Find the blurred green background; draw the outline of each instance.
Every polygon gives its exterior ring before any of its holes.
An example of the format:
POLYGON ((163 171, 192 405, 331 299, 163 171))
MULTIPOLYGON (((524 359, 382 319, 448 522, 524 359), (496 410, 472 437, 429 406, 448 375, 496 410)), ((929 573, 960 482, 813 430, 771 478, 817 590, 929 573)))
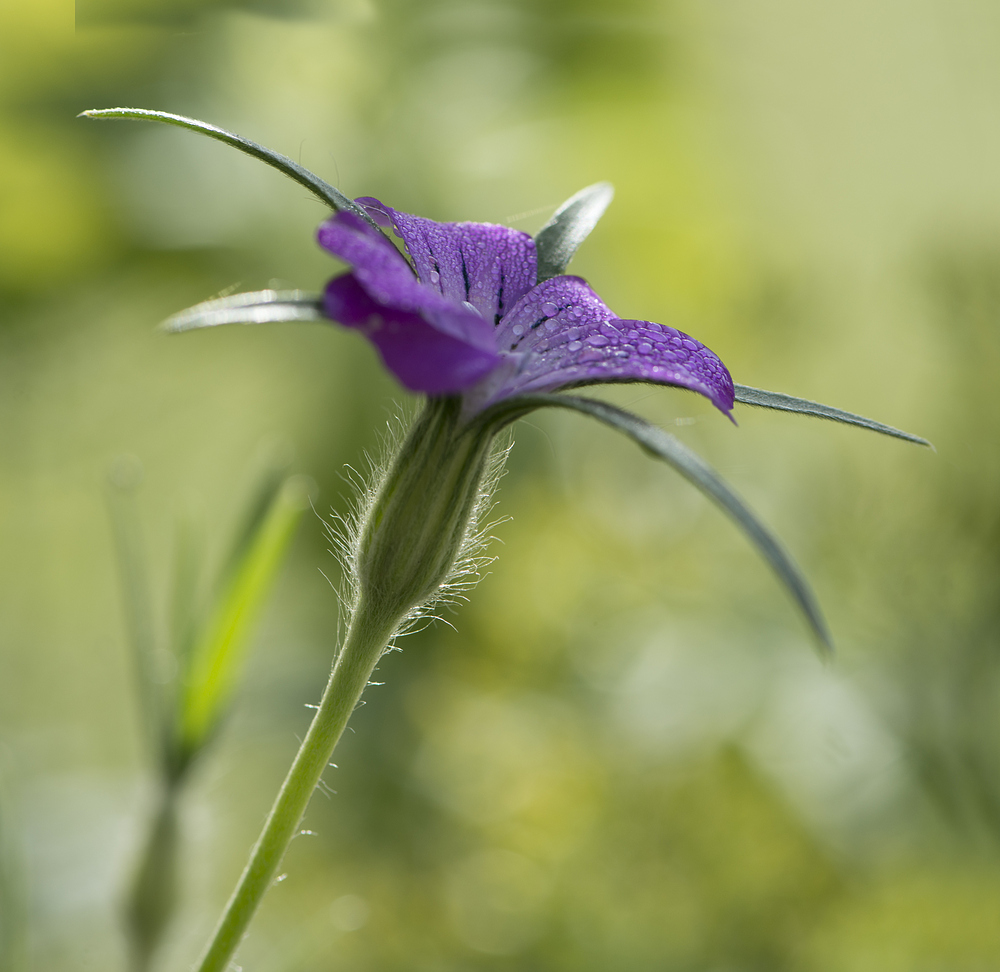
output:
POLYGON ((133 453, 146 469, 139 501, 158 594, 166 592, 177 519, 199 521, 217 557, 261 453, 279 444, 319 486, 266 611, 235 713, 196 769, 183 804, 182 905, 157 968, 189 968, 229 892, 323 686, 338 634, 337 569, 320 522, 350 504, 345 464, 362 469, 402 396, 357 336, 318 326, 243 327, 169 338, 154 328, 168 314, 231 288, 320 287, 337 268, 312 242, 325 211, 306 192, 250 159, 189 133, 136 123, 76 120, 83 108, 129 105, 187 113, 230 128, 292 156, 344 190, 436 218, 507 222, 534 233, 562 199, 598 178, 616 183, 616 201, 573 265, 620 315, 670 322, 707 342, 741 381, 850 408, 932 438, 938 453, 807 419, 739 409, 736 429, 694 395, 635 385, 600 393, 678 432, 733 483, 785 540, 815 585, 840 648, 833 665, 817 661, 799 618, 743 539, 687 485, 605 430, 574 416, 541 415, 521 424, 496 511, 497 561, 470 599, 386 658, 305 825, 237 960, 252 970, 599 970, 889 972, 1000 969, 1000 470, 995 390, 1000 367, 1000 7, 988 0, 752 0, 217 0, 77 0, 2 0, 0 29, 0 968, 14 972, 124 968, 120 907, 152 800, 102 483, 114 456, 133 453))

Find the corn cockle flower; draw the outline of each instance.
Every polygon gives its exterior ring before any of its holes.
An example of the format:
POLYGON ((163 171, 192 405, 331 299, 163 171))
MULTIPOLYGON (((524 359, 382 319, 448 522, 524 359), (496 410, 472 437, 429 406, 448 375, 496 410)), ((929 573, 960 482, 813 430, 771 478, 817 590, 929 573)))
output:
POLYGON ((845 411, 733 383, 729 371, 712 351, 686 334, 658 323, 617 318, 581 278, 564 274, 568 263, 611 201, 611 186, 597 183, 568 200, 534 238, 508 227, 474 223, 441 223, 397 211, 368 196, 352 200, 291 160, 236 135, 189 118, 139 109, 106 109, 83 113, 91 117, 149 119, 196 130, 263 160, 305 186, 336 212, 319 228, 319 244, 350 267, 318 293, 263 291, 207 301, 168 320, 167 329, 178 331, 230 323, 281 321, 331 321, 362 332, 378 349, 386 365, 405 388, 428 396, 424 408, 371 492, 353 535, 345 543, 347 573, 352 583, 349 626, 320 705, 236 889, 199 966, 200 972, 219 972, 227 966, 295 831, 313 790, 376 663, 405 620, 435 598, 452 577, 474 530, 495 435, 518 418, 545 406, 583 412, 628 435, 651 455, 670 464, 732 517, 785 584, 821 644, 829 645, 825 624, 806 582, 782 547, 718 474, 680 441, 637 416, 598 400, 567 393, 568 389, 594 384, 638 381, 683 387, 705 396, 727 416, 737 402, 824 417, 926 444, 923 440, 845 411), (385 233, 390 228, 402 239, 402 252, 385 233))
MULTIPOLYGON (((352 213, 341 212, 320 226, 319 244, 354 268, 327 284, 322 309, 333 320, 362 331, 376 345, 387 367, 408 390, 433 395, 461 394, 467 413, 482 411, 493 403, 529 392, 550 392, 572 386, 623 381, 647 381, 684 387, 702 393, 727 415, 734 405, 733 381, 716 354, 677 329, 645 321, 618 319, 581 277, 558 274, 539 281, 536 242, 530 235, 504 226, 474 223, 441 223, 399 212, 370 197, 356 200, 381 227, 392 228, 402 240, 413 267, 386 238, 352 213)), ((584 191, 583 198, 602 209, 610 201, 611 187, 601 184, 584 191)))

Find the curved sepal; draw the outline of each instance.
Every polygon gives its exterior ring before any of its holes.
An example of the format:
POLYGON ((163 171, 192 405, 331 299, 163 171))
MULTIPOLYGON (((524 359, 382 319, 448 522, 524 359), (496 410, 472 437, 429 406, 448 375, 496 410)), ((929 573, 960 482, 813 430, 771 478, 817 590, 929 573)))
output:
POLYGON ((323 302, 322 295, 296 291, 266 291, 243 293, 206 301, 171 316, 160 324, 162 329, 171 332, 179 332, 227 324, 251 324, 293 321, 326 321, 330 320, 322 313, 323 302))
POLYGON ((535 237, 538 264, 537 279, 539 283, 564 273, 570 261, 578 248, 594 228, 614 197, 614 188, 609 182, 599 182, 583 189, 565 202, 535 237))
POLYGON ((737 384, 734 388, 736 402, 753 406, 797 413, 853 425, 934 449, 931 442, 923 438, 862 416, 829 406, 779 393, 737 384))
POLYGON ((77 116, 98 119, 119 119, 155 121, 188 129, 218 140, 272 166, 305 187, 334 210, 350 212, 363 219, 375 228, 380 229, 371 216, 340 191, 288 157, 267 148, 253 141, 208 123, 175 114, 147 109, 125 108, 88 109, 77 116))
POLYGON ((481 414, 478 419, 488 424, 505 425, 540 407, 555 407, 576 411, 596 419, 625 434, 650 455, 667 463, 729 515, 772 569, 804 616, 821 649, 828 654, 833 647, 826 623, 815 597, 803 574, 775 537, 722 478, 699 456, 676 438, 638 416, 601 401, 562 394, 520 396, 499 404, 481 414))

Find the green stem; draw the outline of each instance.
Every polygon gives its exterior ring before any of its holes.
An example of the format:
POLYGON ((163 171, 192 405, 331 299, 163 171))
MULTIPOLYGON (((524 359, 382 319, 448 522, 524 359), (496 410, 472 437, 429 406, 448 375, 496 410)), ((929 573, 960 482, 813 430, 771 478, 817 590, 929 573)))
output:
POLYGON ((376 664, 394 632, 397 620, 373 615, 363 598, 356 606, 346 640, 336 662, 319 707, 278 795, 247 865, 197 968, 199 972, 224 972, 264 895, 272 883, 285 853, 298 828, 310 799, 376 664))

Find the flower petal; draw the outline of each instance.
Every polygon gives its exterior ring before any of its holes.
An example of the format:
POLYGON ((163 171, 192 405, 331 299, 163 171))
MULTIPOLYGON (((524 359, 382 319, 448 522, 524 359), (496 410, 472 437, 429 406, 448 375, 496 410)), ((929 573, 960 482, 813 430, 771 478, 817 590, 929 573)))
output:
POLYGON ((352 214, 339 213, 319 227, 318 238, 320 245, 353 267, 353 275, 375 303, 385 308, 420 314, 435 328, 444 334, 468 343, 479 350, 493 353, 495 346, 493 326, 472 308, 448 299, 435 289, 418 281, 404 258, 391 242, 352 214))
POLYGON ((526 353, 522 369, 492 398, 599 383, 643 381, 684 387, 706 396, 722 411, 729 415, 734 403, 733 381, 722 361, 707 347, 674 328, 652 322, 618 319, 580 277, 558 276, 539 284, 504 318, 497 333, 497 345, 502 353, 526 353))
POLYGON ((386 366, 408 390, 432 395, 452 394, 465 390, 493 370, 503 360, 491 349, 482 349, 433 325, 420 314, 376 301, 354 272, 337 277, 328 284, 324 296, 324 310, 329 317, 346 326, 362 331, 378 349, 386 366))
POLYGON ((465 222, 459 223, 442 223, 398 211, 371 197, 361 197, 357 201, 382 226, 392 225, 405 244, 421 282, 435 288, 445 297, 458 303, 469 302, 489 323, 496 324, 536 282, 536 245, 528 234, 501 225, 465 222))

